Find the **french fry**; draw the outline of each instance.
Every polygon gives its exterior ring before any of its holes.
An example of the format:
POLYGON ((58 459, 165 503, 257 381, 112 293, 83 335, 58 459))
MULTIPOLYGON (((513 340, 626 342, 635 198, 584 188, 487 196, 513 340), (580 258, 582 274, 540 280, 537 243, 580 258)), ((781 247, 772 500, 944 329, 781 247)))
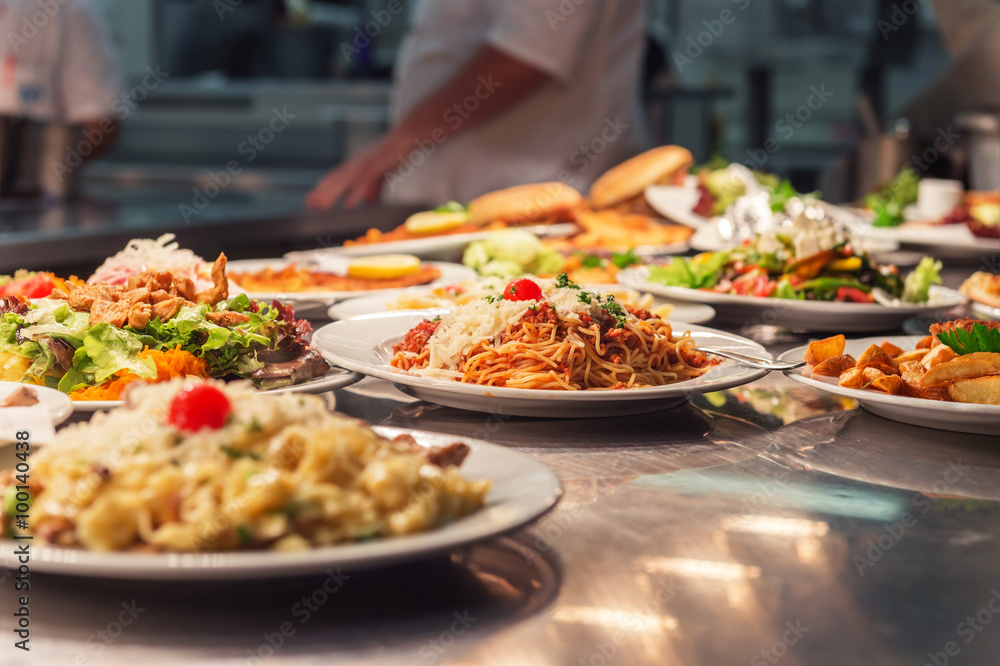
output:
POLYGON ((950 361, 958 357, 958 354, 949 347, 945 345, 939 345, 926 354, 922 360, 923 366, 928 370, 937 365, 943 363, 950 361))
POLYGON ((938 339, 934 336, 928 335, 921 339, 916 345, 916 349, 925 349, 929 350, 934 344, 938 339))
POLYGON ((918 349, 905 352, 893 358, 897 366, 901 366, 903 362, 916 361, 920 361, 929 353, 930 349, 918 349))
POLYGON ((848 388, 859 389, 867 383, 863 375, 863 369, 857 368, 851 368, 840 375, 839 381, 839 385, 848 388))
POLYGON ((835 377, 839 377, 843 372, 854 367, 857 361, 851 356, 846 354, 829 358, 816 365, 811 372, 816 375, 835 377))
POLYGON ((884 365, 892 367, 895 367, 893 360, 882 348, 876 345, 872 344, 861 354, 857 360, 857 367, 876 366, 884 365))
POLYGON ((921 386, 927 387, 961 379, 968 379, 1000 374, 1000 353, 978 352, 959 356, 952 360, 938 364, 930 368, 920 381, 921 386))
POLYGON ((810 342, 804 355, 804 359, 808 365, 813 366, 817 365, 826 360, 843 354, 846 343, 846 337, 841 334, 824 339, 810 342))
POLYGON ((994 405, 1000 405, 1000 374, 991 376, 957 380, 948 385, 947 392, 952 399, 958 402, 994 405))
POLYGON ((902 354, 903 354, 904 350, 896 345, 886 340, 882 342, 880 346, 891 358, 895 359, 902 354))
POLYGON ((872 387, 893 395, 900 393, 905 385, 903 379, 898 375, 888 375, 877 378, 872 381, 872 387))

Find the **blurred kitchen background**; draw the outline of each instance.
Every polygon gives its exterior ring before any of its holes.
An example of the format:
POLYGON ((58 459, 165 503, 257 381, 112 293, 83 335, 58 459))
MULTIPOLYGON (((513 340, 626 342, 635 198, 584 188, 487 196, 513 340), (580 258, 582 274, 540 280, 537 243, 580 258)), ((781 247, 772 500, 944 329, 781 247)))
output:
MULTIPOLYGON (((381 0, 92 0, 104 13, 128 80, 125 91, 136 103, 123 120, 115 149, 79 170, 83 209, 53 209, 40 217, 36 201, 0 204, 2 232, 27 231, 31 226, 96 225, 109 210, 128 226, 194 224, 243 218, 275 219, 302 208, 302 196, 322 173, 385 131, 392 66, 414 6, 381 0), (185 220, 178 205, 190 203, 235 158, 244 165, 212 205, 185 220), (295 118, 246 164, 241 146, 270 122, 277 108, 295 118), (151 70, 162 72, 161 80, 149 86, 151 70)), ((928 173, 969 179, 969 162, 975 154, 1000 148, 996 111, 1000 86, 1000 1, 983 0, 650 0, 644 98, 652 143, 683 143, 701 162, 717 155, 789 177, 800 190, 821 189, 827 199, 844 202, 894 175, 903 162, 934 142, 940 131, 953 126, 962 140, 928 167, 928 173)), ((996 187, 994 173, 971 185, 996 187)))
MULTIPOLYGON (((103 6, 128 75, 139 84, 149 63, 170 73, 126 120, 118 148, 88 172, 90 178, 191 179, 194 167, 215 168, 232 158, 235 146, 267 122, 275 106, 296 114, 295 122, 256 158, 254 168, 267 185, 309 187, 321 172, 385 130, 391 70, 413 3, 403 2, 403 12, 382 25, 376 19, 386 11, 386 1, 327 2, 299 0, 93 0, 103 6), (361 50, 345 58, 344 45, 361 50), (372 40, 358 39, 358 30, 372 40)), ((649 3, 648 110, 651 133, 660 143, 682 140, 702 160, 715 151, 732 160, 746 161, 773 136, 781 145, 762 168, 794 177, 803 187, 813 187, 833 160, 857 146, 864 127, 858 111, 857 96, 867 94, 881 129, 886 129, 934 80, 946 74, 953 63, 929 2, 873 0, 654 0, 649 3), (777 122, 807 102, 812 85, 833 93, 798 130, 776 129, 777 122), (728 10, 736 16, 718 35, 721 13, 728 10)))

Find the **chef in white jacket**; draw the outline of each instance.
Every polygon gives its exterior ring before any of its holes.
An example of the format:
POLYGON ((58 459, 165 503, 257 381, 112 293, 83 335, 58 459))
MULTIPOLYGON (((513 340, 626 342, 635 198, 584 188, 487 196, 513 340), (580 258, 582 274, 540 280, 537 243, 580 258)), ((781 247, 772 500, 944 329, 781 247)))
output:
POLYGON ((121 93, 121 71, 102 20, 88 0, 0 0, 0 126, 0 150, 3 184, 29 190, 35 187, 56 195, 66 188, 66 175, 78 163, 106 152, 114 143, 118 122, 113 106, 121 93), (66 148, 79 154, 66 156, 66 148))
POLYGON ((325 175, 306 198, 308 206, 327 209, 339 202, 350 208, 361 202, 442 203, 451 200, 467 201, 485 192, 521 183, 560 180, 582 191, 606 169, 641 149, 641 120, 638 94, 645 35, 646 0, 420 0, 415 9, 410 33, 402 47, 395 70, 391 109, 392 129, 376 143, 325 175))

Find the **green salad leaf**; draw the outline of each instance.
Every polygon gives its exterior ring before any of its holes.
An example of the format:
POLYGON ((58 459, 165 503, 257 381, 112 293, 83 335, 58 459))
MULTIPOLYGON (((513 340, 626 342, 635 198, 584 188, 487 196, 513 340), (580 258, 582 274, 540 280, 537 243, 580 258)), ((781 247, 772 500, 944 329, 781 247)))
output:
POLYGON ((901 298, 906 303, 925 303, 928 299, 931 284, 942 284, 940 273, 943 263, 928 256, 924 256, 917 266, 905 279, 901 298))
POLYGON ((874 226, 881 227, 896 226, 904 221, 904 208, 916 202, 920 177, 918 172, 911 167, 904 167, 894 180, 867 195, 863 201, 864 206, 872 210, 875 215, 874 226))
POLYGON ((542 244, 540 240, 532 234, 522 229, 508 229, 492 233, 485 239, 471 243, 466 249, 463 256, 463 264, 477 271, 480 275, 504 278, 518 277, 527 273, 556 273, 562 270, 565 262, 564 258, 557 252, 542 244))
POLYGON ((435 208, 433 212, 441 213, 456 212, 467 212, 467 207, 460 202, 450 201, 436 208, 435 208))
POLYGON ((611 260, 614 265, 620 269, 624 269, 632 265, 641 263, 641 260, 639 256, 634 253, 634 248, 629 248, 625 253, 613 253, 611 260))
POLYGON ((783 279, 779 281, 777 286, 772 294, 772 297, 786 299, 805 300, 805 292, 797 290, 788 279, 783 279))
POLYGON ((696 261, 681 257, 674 257, 670 263, 664 266, 650 266, 649 271, 649 281, 670 286, 684 287, 694 289, 706 289, 715 286, 721 277, 723 268, 728 260, 730 254, 726 252, 711 253, 705 260, 696 261))
POLYGON ((93 372, 95 382, 99 384, 121 371, 129 371, 145 379, 155 379, 157 375, 156 366, 152 359, 140 359, 136 356, 144 347, 139 337, 103 321, 91 327, 83 341, 83 346, 75 353, 73 366, 93 372), (83 356, 89 357, 89 362, 83 356))

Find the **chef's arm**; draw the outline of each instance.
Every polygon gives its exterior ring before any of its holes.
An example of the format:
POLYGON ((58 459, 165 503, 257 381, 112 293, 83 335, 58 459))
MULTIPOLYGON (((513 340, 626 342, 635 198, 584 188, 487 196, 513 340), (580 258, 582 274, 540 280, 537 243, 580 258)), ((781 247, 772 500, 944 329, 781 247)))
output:
POLYGON ((311 208, 330 208, 341 200, 347 208, 364 201, 371 203, 377 201, 385 174, 399 166, 401 160, 425 141, 442 142, 444 137, 452 137, 486 123, 516 106, 552 78, 549 74, 490 46, 484 46, 451 78, 411 110, 395 127, 372 146, 326 174, 308 195, 306 202, 311 208), (469 109, 464 103, 470 96, 479 102, 474 111, 469 109))

